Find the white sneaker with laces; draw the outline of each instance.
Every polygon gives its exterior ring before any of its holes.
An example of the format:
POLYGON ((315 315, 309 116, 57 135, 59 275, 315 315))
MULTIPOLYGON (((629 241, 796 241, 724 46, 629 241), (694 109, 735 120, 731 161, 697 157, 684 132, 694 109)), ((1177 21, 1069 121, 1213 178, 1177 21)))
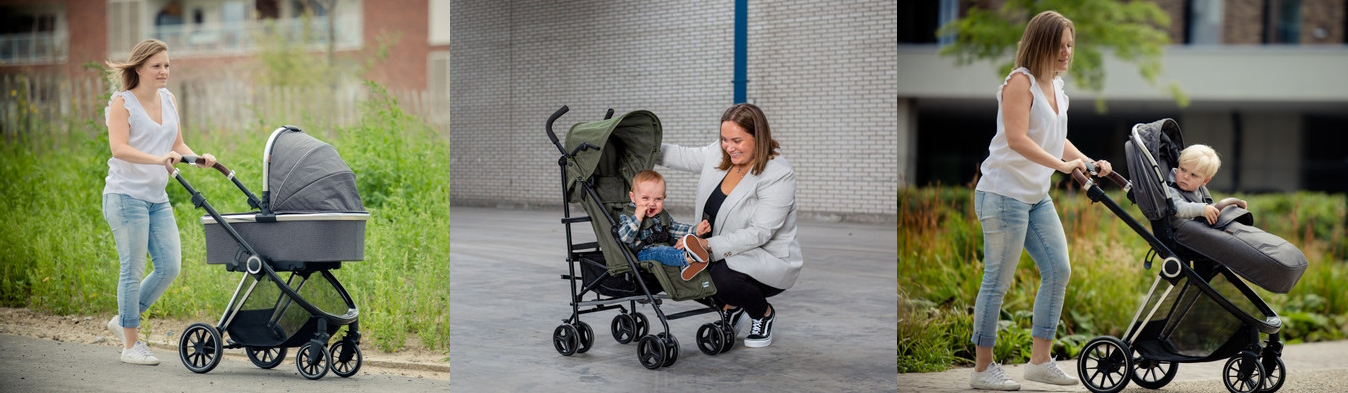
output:
POLYGON ((144 365, 158 365, 160 361, 148 348, 142 341, 137 341, 133 347, 128 349, 124 348, 121 357, 121 361, 126 363, 144 365))
POLYGON ((975 389, 1013 391, 1020 390, 1020 385, 1009 377, 997 363, 994 362, 989 364, 983 372, 973 371, 970 380, 970 386, 975 389))
POLYGON ((1024 380, 1064 386, 1070 386, 1079 383, 1078 379, 1068 374, 1059 367, 1054 360, 1050 359, 1048 362, 1036 365, 1031 362, 1027 362, 1024 374, 1024 380))
POLYGON ((126 339, 125 336, 125 332, 118 322, 119 316, 115 314, 110 320, 107 325, 107 326, 114 335, 120 342, 124 347, 126 339))

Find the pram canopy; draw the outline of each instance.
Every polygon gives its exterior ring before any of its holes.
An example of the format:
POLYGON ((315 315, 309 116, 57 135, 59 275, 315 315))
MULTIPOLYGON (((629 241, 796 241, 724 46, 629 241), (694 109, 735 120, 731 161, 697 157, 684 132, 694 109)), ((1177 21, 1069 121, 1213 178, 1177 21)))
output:
POLYGON ((313 137, 294 127, 286 126, 275 131, 268 142, 264 159, 264 170, 262 208, 264 214, 275 213, 366 212, 357 190, 355 175, 342 159, 334 147, 313 137))
POLYGON ((566 135, 564 145, 567 152, 576 151, 575 155, 566 166, 566 195, 569 203, 580 203, 584 190, 576 185, 593 176, 596 191, 603 202, 625 201, 630 187, 629 181, 636 173, 653 168, 662 142, 662 132, 660 120, 650 111, 638 110, 605 120, 579 123, 573 126, 566 135))
MULTIPOLYGON (((1167 118, 1155 122, 1135 125, 1133 135, 1125 145, 1127 162, 1134 189, 1134 201, 1148 220, 1160 220, 1175 214, 1175 208, 1170 198, 1167 183, 1167 176, 1177 165, 1180 153, 1184 146, 1183 136, 1178 125, 1174 120, 1167 118)), ((1200 192, 1208 196, 1205 186, 1200 192)))

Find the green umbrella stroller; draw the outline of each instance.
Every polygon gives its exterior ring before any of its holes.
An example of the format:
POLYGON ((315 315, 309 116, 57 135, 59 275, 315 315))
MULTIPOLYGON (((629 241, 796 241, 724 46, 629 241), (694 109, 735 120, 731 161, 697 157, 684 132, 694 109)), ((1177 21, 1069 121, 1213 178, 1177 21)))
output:
POLYGON ((616 230, 619 216, 626 207, 633 174, 652 168, 659 154, 662 132, 659 119, 649 111, 635 111, 614 117, 611 108, 603 120, 576 124, 570 129, 563 144, 553 130, 553 123, 570 109, 564 105, 546 121, 547 134, 563 156, 559 160, 564 200, 562 224, 566 226, 568 274, 562 276, 571 286, 571 314, 553 331, 553 347, 564 356, 587 352, 594 343, 593 329, 579 318, 583 314, 619 309, 610 325, 613 338, 622 345, 636 341, 638 359, 645 368, 652 369, 674 365, 679 355, 679 342, 670 332, 668 321, 713 312, 720 314, 719 320, 703 324, 697 331, 696 342, 703 354, 714 355, 730 350, 736 338, 728 316, 711 296, 717 292, 709 273, 704 270, 688 281, 681 280, 678 267, 666 266, 654 261, 641 261, 620 241, 616 230), (661 310, 662 300, 695 300, 707 307, 667 315, 661 310), (594 232, 596 242, 576 243, 571 225, 589 222, 594 232), (638 303, 652 307, 663 331, 650 335, 651 321, 637 310, 638 303), (580 204, 586 215, 573 217, 570 203, 580 204))

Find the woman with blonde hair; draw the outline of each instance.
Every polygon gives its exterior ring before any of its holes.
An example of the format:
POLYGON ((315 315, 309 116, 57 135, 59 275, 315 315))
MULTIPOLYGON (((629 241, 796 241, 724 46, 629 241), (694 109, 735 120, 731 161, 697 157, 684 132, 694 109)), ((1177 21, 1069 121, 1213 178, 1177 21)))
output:
MULTIPOLYGON (((999 316, 1004 296, 1013 279, 1023 249, 1029 253, 1039 271, 1041 279, 1034 303, 1031 334, 1033 339, 1030 361, 1025 368, 1024 379, 1058 385, 1076 385, 1078 380, 1061 369, 1051 357, 1052 342, 1062 311, 1067 284, 1071 271, 1065 234, 1048 192, 1053 172, 1071 173, 1075 169, 1085 170, 1090 160, 1067 139, 1067 100, 1060 75, 1068 70, 1072 57, 1075 34, 1073 22, 1055 11, 1045 11, 1030 19, 1016 53, 1016 67, 1006 78, 998 93, 997 131, 989 146, 989 156, 981 165, 982 176, 976 185, 975 204, 984 235, 984 273, 975 304, 972 341, 976 348, 975 365, 969 384, 975 389, 1018 390, 1021 386, 1009 377, 993 359, 999 316)), ((1110 163, 1102 160, 1093 162, 1102 176, 1111 173, 1110 163)))
MULTIPOLYGON (((133 364, 156 365, 160 362, 139 338, 140 317, 165 291, 178 274, 181 263, 181 248, 177 224, 165 189, 169 177, 166 167, 179 163, 184 155, 197 155, 185 143, 180 129, 176 101, 167 88, 170 66, 166 43, 150 38, 135 45, 127 62, 107 62, 120 79, 121 89, 114 94, 105 111, 111 153, 103 196, 103 214, 113 233, 120 261, 117 300, 119 313, 108 322, 108 328, 124 343, 120 361, 133 364), (155 269, 142 279, 147 253, 155 269)), ((205 167, 214 165, 216 157, 204 153, 205 167)))

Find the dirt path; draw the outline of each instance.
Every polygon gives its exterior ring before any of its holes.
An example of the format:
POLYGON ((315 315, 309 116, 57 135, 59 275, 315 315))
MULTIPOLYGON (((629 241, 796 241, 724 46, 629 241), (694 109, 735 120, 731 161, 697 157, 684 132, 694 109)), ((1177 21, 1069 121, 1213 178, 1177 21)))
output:
MULTIPOLYGON (((65 342, 105 345, 112 347, 120 344, 105 327, 111 315, 95 316, 58 316, 39 313, 28 309, 0 308, 0 334, 6 334, 65 342)), ((404 350, 394 353, 383 352, 366 345, 360 345, 364 358, 361 372, 376 375, 392 375, 450 380, 449 363, 443 353, 425 349, 415 337, 410 336, 404 350)), ((159 319, 145 320, 148 327, 142 330, 150 332, 148 339, 143 338, 167 364, 176 364, 177 334, 196 321, 183 321, 159 319)), ((226 357, 247 360, 242 350, 226 350, 226 357)))

